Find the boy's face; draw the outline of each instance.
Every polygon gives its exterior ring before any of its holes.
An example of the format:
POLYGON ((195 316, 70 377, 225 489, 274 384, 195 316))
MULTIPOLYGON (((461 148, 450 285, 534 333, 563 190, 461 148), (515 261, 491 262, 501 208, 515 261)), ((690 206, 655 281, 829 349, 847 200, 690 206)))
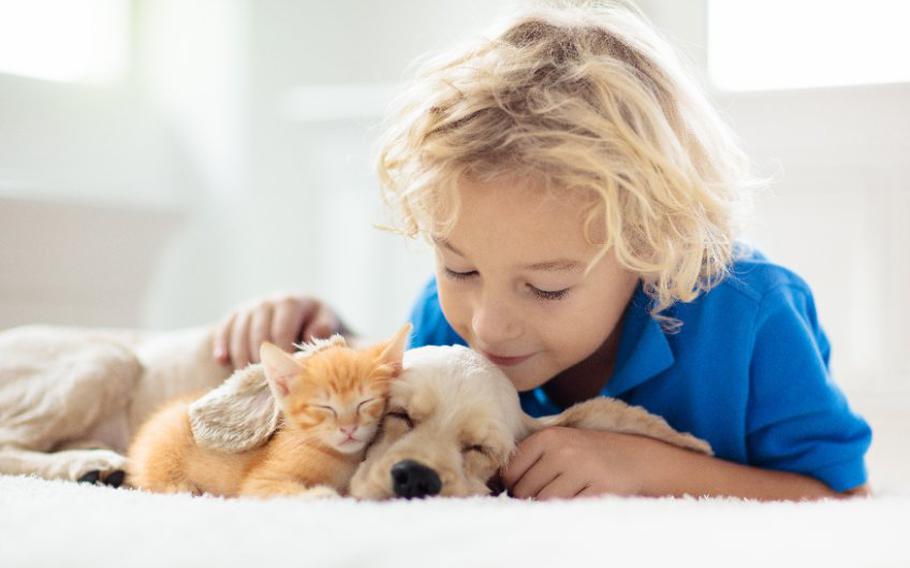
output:
POLYGON ((586 242, 583 235, 584 203, 578 198, 557 198, 517 181, 489 183, 464 183, 460 186, 461 212, 451 233, 443 240, 436 240, 436 267, 440 304, 447 320, 472 348, 489 356, 521 391, 533 389, 594 353, 612 335, 637 285, 637 275, 622 268, 609 251, 586 275, 585 267, 600 249, 586 242))

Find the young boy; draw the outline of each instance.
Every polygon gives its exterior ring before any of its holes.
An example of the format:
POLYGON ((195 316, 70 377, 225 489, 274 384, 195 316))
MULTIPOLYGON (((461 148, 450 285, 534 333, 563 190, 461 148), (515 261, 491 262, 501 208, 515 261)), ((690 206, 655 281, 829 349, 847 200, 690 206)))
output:
MULTIPOLYGON (((635 14, 623 8, 553 10, 518 16, 498 36, 432 62, 420 74, 391 123, 380 154, 379 171, 386 200, 400 215, 405 234, 430 238, 436 250, 437 272, 414 308, 414 345, 461 343, 486 354, 519 389, 524 410, 533 415, 551 414, 595 395, 613 396, 665 417, 672 426, 710 441, 717 457, 699 456, 641 436, 554 427, 524 439, 502 477, 514 496, 542 499, 606 493, 652 495, 726 495, 765 499, 800 499, 867 492, 864 456, 872 436, 868 425, 852 412, 828 372, 829 345, 818 323, 811 292, 800 277, 736 243, 736 212, 748 184, 747 163, 714 110, 680 68, 670 48, 635 14)), ((258 302, 230 316, 221 329, 218 356, 239 365, 249 361, 262 339, 289 345, 301 336, 325 335, 342 327, 328 307, 303 296, 258 302)))

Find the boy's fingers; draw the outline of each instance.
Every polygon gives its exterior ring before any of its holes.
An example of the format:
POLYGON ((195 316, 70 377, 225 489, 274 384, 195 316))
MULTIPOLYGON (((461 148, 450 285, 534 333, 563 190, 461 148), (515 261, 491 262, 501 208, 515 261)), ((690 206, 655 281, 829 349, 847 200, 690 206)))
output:
POLYGON ((228 350, 232 326, 236 315, 235 313, 230 313, 219 325, 214 335, 213 344, 213 355, 216 360, 222 364, 226 364, 230 362, 229 350, 228 350))
POLYGON ((559 477, 561 470, 549 463, 541 456, 515 483, 510 490, 510 494, 519 498, 535 498, 539 492, 559 477))
POLYGON ((248 354, 250 362, 255 363, 259 363, 259 354, 260 348, 263 342, 271 339, 272 307, 268 302, 256 308, 252 313, 250 320, 250 324, 248 354))
POLYGON ((554 480, 538 491, 534 497, 538 500, 563 499, 573 498, 585 487, 584 483, 580 482, 578 478, 574 478, 570 475, 562 473, 557 476, 554 480))
POLYGON ((575 494, 574 497, 589 497, 598 496, 602 493, 596 489, 591 485, 585 485, 582 489, 575 494))
POLYGON ((234 322, 230 342, 230 354, 233 365, 235 369, 240 369, 244 367, 249 363, 248 342, 248 338, 250 322, 250 311, 242 311, 237 317, 234 322))
POLYGON ((293 344, 297 339, 303 323, 306 309, 311 309, 310 304, 288 300, 278 302, 275 308, 271 324, 271 333, 272 341, 279 347, 288 352, 294 351, 293 344))
POLYGON ((502 469, 501 474, 502 480, 506 487, 511 489, 522 477, 543 455, 543 447, 535 443, 533 435, 519 444, 517 449, 506 466, 502 469))
POLYGON ((317 308, 312 320, 306 324, 303 335, 303 340, 308 341, 314 338, 326 338, 337 332, 339 327, 339 321, 332 311, 328 308, 320 304, 317 308))

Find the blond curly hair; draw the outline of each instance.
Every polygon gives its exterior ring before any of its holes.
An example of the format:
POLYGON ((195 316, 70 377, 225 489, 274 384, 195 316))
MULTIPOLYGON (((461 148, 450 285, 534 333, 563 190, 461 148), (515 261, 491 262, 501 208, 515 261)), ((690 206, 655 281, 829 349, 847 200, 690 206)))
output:
POLYGON ((402 97, 382 139, 377 166, 385 200, 397 214, 399 230, 408 235, 445 236, 458 216, 458 180, 490 181, 507 176, 529 177, 552 191, 584 192, 595 197, 582 229, 589 243, 601 245, 594 262, 612 249, 620 265, 638 274, 653 301, 652 314, 669 330, 680 323, 660 313, 678 301, 689 302, 724 279, 734 259, 738 220, 755 181, 749 174, 749 164, 727 126, 683 68, 676 53, 636 11, 618 3, 594 8, 552 8, 526 13, 512 19, 500 34, 427 61, 402 97), (594 232, 605 237, 592 241, 594 232))

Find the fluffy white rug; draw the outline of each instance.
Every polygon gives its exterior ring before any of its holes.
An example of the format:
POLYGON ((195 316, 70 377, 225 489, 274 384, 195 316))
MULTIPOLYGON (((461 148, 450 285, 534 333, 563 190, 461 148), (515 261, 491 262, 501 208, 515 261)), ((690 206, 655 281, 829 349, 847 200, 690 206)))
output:
POLYGON ((280 499, 264 501, 157 495, 34 478, 0 476, 0 567, 59 566, 156 566, 266 567, 271 566, 491 566, 504 567, 594 565, 615 566, 645 565, 754 566, 910 566, 910 494, 902 492, 846 501, 765 504, 728 499, 668 499, 604 498, 566 502, 537 503, 500 498, 373 503, 280 499))

